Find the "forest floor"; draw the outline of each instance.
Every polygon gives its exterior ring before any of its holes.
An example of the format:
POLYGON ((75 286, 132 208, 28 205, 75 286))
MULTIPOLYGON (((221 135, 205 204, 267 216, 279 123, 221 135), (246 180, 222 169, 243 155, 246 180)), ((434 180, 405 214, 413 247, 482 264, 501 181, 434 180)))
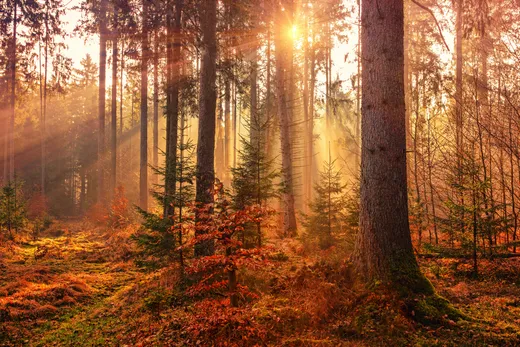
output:
POLYGON ((350 276, 343 252, 333 250, 310 257, 306 256, 298 240, 272 242, 277 251, 271 258, 272 265, 261 271, 239 273, 239 280, 259 294, 259 298, 243 304, 240 309, 232 310, 212 306, 205 301, 184 298, 177 285, 178 275, 174 268, 145 273, 131 261, 132 244, 127 239, 132 230, 106 231, 81 222, 67 222, 53 227, 36 241, 26 240, 0 249, 0 346, 208 346, 217 345, 242 346, 254 345, 265 346, 520 346, 520 259, 481 260, 481 276, 478 280, 471 277, 470 265, 459 260, 433 259, 421 261, 421 267, 438 291, 466 316, 465 320, 444 322, 427 326, 416 322, 404 303, 384 292, 360 290, 350 283, 350 276))

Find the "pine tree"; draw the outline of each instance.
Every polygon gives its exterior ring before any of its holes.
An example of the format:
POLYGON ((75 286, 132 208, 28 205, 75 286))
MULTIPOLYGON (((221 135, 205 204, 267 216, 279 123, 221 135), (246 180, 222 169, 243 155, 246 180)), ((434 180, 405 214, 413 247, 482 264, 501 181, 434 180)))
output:
POLYGON ((322 170, 319 174, 319 180, 314 187, 315 193, 313 201, 309 204, 310 214, 305 217, 304 225, 308 231, 307 236, 312 240, 317 239, 320 248, 325 249, 331 247, 339 237, 344 235, 347 228, 349 212, 347 209, 348 201, 348 197, 345 191, 347 185, 342 182, 342 177, 341 170, 335 169, 336 160, 331 160, 329 153, 329 161, 325 162, 322 170))
MULTIPOLYGON (((244 125, 251 135, 251 139, 241 137, 242 149, 238 152, 239 156, 239 165, 231 170, 233 177, 232 182, 233 194, 233 205, 234 209, 239 210, 255 205, 261 207, 265 207, 269 199, 276 197, 279 193, 274 181, 279 175, 277 171, 273 168, 274 164, 274 160, 268 157, 265 148, 267 140, 265 134, 269 126, 270 120, 262 121, 258 117, 244 125)), ((256 236, 256 244, 261 247, 262 241, 262 233, 260 221, 255 226, 256 228, 246 228, 242 235, 244 244, 255 244, 248 239, 256 236)))
MULTIPOLYGON (((180 141, 177 146, 177 155, 176 172, 174 184, 176 189, 173 194, 164 195, 164 184, 156 184, 153 196, 160 207, 160 213, 148 212, 142 209, 137 209, 144 219, 141 230, 132 237, 142 248, 142 258, 148 256, 147 260, 140 259, 140 264, 153 267, 165 265, 177 256, 182 269, 184 265, 183 249, 178 247, 183 245, 184 227, 192 221, 192 214, 187 208, 194 199, 195 195, 194 179, 195 175, 195 145, 190 141, 184 142, 185 122, 181 122, 181 132, 180 141), (165 218, 162 213, 165 205, 171 206, 170 211, 173 213, 165 218)), ((157 176, 166 177, 166 167, 152 168, 157 176)))
POLYGON ((9 183, 1 189, 0 194, 0 231, 7 232, 7 236, 11 239, 14 237, 13 232, 24 226, 27 221, 26 216, 26 212, 24 200, 22 198, 22 183, 15 180, 9 183))
MULTIPOLYGON (((501 205, 492 206, 485 204, 485 192, 489 187, 490 182, 482 179, 482 166, 478 164, 475 156, 468 152, 461 158, 456 160, 459 165, 452 165, 452 171, 447 179, 453 193, 448 197, 444 203, 447 217, 439 218, 441 230, 449 236, 448 243, 449 250, 437 247, 437 251, 459 255, 471 256, 473 263, 473 275, 478 276, 478 253, 485 253, 485 241, 480 245, 478 241, 487 239, 488 233, 500 227, 501 220, 490 218, 501 205)), ((492 253, 492 245, 489 245, 489 253, 492 253)))

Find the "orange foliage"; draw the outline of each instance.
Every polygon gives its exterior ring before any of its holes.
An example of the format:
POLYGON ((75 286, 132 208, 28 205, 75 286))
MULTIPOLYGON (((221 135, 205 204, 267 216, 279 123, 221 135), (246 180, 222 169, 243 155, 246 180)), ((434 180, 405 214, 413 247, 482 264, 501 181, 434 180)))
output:
POLYGON ((112 200, 109 212, 107 218, 108 226, 116 228, 123 228, 129 225, 131 220, 131 216, 129 206, 129 202, 125 194, 125 190, 123 186, 118 186, 115 190, 114 198, 112 200))
POLYGON ((38 193, 33 194, 27 203, 27 216, 31 219, 43 218, 48 212, 48 201, 45 195, 38 193))

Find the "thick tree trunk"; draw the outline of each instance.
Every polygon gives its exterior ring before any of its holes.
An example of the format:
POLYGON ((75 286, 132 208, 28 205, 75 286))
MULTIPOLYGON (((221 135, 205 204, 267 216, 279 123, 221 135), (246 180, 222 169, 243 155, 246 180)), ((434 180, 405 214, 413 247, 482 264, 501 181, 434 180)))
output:
POLYGON ((413 252, 408 219, 407 190, 405 103, 404 97, 403 1, 388 1, 364 0, 362 6, 362 113, 362 145, 360 227, 356 247, 356 266, 367 282, 381 281, 392 287, 420 293, 433 294, 433 288, 421 273, 413 252))
MULTIPOLYGON (((214 165, 215 137, 216 116, 215 112, 216 104, 216 68, 217 46, 216 36, 217 4, 217 0, 203 0, 200 5, 201 30, 202 32, 202 58, 200 76, 199 113, 199 120, 197 150, 197 156, 196 173, 197 177, 196 186, 196 202, 200 204, 210 204, 214 202, 213 187, 215 178, 214 165)), ((214 253, 214 246, 213 242, 205 242, 198 245, 195 249, 196 256, 210 255, 214 253)), ((203 217, 199 214, 196 218, 200 221, 203 217)), ((198 235, 202 232, 198 230, 198 235)))
POLYGON ((275 41, 276 67, 276 78, 278 98, 278 107, 281 143, 282 163, 283 196, 284 206, 284 219, 283 232, 284 236, 289 237, 295 236, 297 229, 295 209, 295 203, 293 183, 293 175, 290 120, 288 96, 288 91, 291 87, 287 82, 286 78, 287 66, 287 56, 290 56, 287 51, 293 49, 289 47, 290 43, 283 39, 287 25, 283 19, 282 11, 280 9, 277 17, 275 41))
POLYGON ((140 123, 140 186, 140 207, 144 210, 148 210, 148 60, 149 56, 148 39, 148 0, 143 0, 142 4, 143 8, 142 17, 142 38, 141 77, 141 86, 140 123))
POLYGON ((99 70, 98 116, 98 133, 97 172, 97 181, 98 202, 103 203, 104 201, 104 174, 105 124, 105 104, 106 82, 106 58, 107 54, 106 49, 106 22, 107 0, 101 0, 100 17, 100 47, 99 70))

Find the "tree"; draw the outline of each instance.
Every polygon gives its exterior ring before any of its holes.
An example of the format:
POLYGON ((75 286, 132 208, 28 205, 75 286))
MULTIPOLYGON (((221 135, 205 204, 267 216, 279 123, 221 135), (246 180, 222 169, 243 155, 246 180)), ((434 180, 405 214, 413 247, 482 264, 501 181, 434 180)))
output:
MULTIPOLYGON (((217 46, 216 30, 217 14, 217 0, 202 0, 200 6, 200 21, 202 36, 202 51, 200 77, 199 108, 199 123, 197 149, 197 158, 196 173, 197 177, 196 188, 196 202, 200 204, 212 204, 214 200, 213 193, 213 187, 215 179, 214 164, 215 140, 215 131, 216 121, 215 117, 216 99, 216 68, 217 46)), ((199 256, 212 254, 214 250, 213 242, 208 241, 200 244, 195 248, 195 254, 199 256)), ((200 223, 203 223, 203 214, 199 214, 197 217, 200 223)), ((198 233, 203 232, 198 229, 198 233)))
POLYGON ((142 45, 141 62, 141 103, 140 107, 141 115, 140 122, 141 120, 140 143, 140 185, 140 205, 141 209, 146 210, 148 209, 148 64, 149 53, 148 42, 148 0, 142 0, 142 26, 141 41, 142 45))
POLYGON ((305 219, 305 227, 307 228, 308 234, 312 239, 317 239, 320 248, 325 249, 330 247, 335 244, 335 240, 346 228, 348 221, 347 206, 348 198, 345 193, 346 185, 342 181, 342 176, 341 171, 335 168, 336 160, 331 160, 329 151, 329 160, 324 163, 323 169, 320 173, 319 181, 314 185, 315 195, 313 200, 309 205, 311 213, 305 219))
POLYGON ((106 50, 107 34, 106 20, 107 6, 107 0, 100 0, 99 25, 100 46, 99 57, 99 72, 98 115, 98 135, 97 139, 98 143, 97 172, 98 202, 104 201, 104 179, 105 135, 105 124, 106 84, 106 60, 107 54, 106 50))
MULTIPOLYGON (((278 177, 278 172, 273 168, 274 160, 269 158, 265 152, 266 138, 264 135, 269 126, 270 120, 262 122, 257 112, 251 117, 255 117, 246 125, 249 128, 250 138, 241 137, 242 148, 239 152, 239 164, 231 170, 233 177, 231 184, 233 188, 233 209, 240 210, 253 206, 266 207, 269 199, 277 197, 278 190, 273 181, 278 177)), ((262 244, 262 237, 261 222, 255 222, 256 231, 254 237, 259 248, 262 244)), ((245 234, 252 228, 247 228, 242 233, 242 242, 244 243, 251 240, 245 240, 245 234)), ((250 244, 255 244, 255 242, 247 242, 250 244)))
POLYGON ((116 188, 117 168, 117 94, 118 76, 117 72, 118 68, 118 11, 117 5, 114 5, 113 12, 113 25, 111 39, 112 37, 112 75, 111 106, 111 157, 110 182, 110 188, 113 192, 116 188))
MULTIPOLYGON (((166 153, 165 164, 165 199, 175 194, 176 169, 175 167, 177 160, 178 125, 179 113, 179 91, 181 75, 179 71, 178 63, 181 58, 181 48, 182 44, 181 37, 183 0, 175 0, 175 12, 171 5, 168 11, 166 21, 167 39, 166 48, 167 52, 166 83, 166 153), (177 65, 177 72, 172 68, 177 65)), ((163 214, 165 218, 173 215, 173 206, 165 202, 163 214)))
POLYGON ((417 293, 430 295, 434 293, 433 287, 421 273, 413 252, 408 219, 406 159, 406 139, 404 89, 404 51, 403 46, 404 24, 403 1, 379 2, 372 0, 364 0, 362 6, 362 111, 362 142, 360 230, 356 246, 356 267, 368 282, 381 281, 408 294, 417 293))
POLYGON ((288 65, 293 63, 288 61, 287 56, 292 56, 292 43, 287 40, 288 28, 291 28, 285 15, 285 12, 290 12, 290 10, 285 11, 279 6, 276 15, 276 20, 275 24, 277 31, 275 35, 276 77, 278 104, 282 161, 282 179, 283 189, 284 217, 283 234, 287 237, 291 237, 295 235, 297 230, 296 218, 292 161, 291 118, 289 113, 290 107, 289 93, 291 88, 290 79, 287 72, 291 70, 288 65))
POLYGON ((48 93, 48 70, 49 55, 53 55, 58 45, 56 42, 56 36, 63 34, 61 26, 63 26, 59 16, 65 12, 61 8, 63 5, 60 0, 46 0, 43 7, 43 24, 39 34, 40 38, 44 45, 44 67, 43 80, 42 82, 41 61, 41 43, 39 48, 40 96, 40 104, 41 158, 41 193, 45 195, 46 177, 46 150, 47 132, 46 128, 48 93))
POLYGON ((16 180, 1 188, 0 193, 0 231, 4 230, 8 233, 8 237, 12 239, 13 237, 13 230, 17 230, 22 227, 23 227, 27 220, 26 217, 26 213, 25 204, 21 196, 21 192, 22 184, 16 180))

